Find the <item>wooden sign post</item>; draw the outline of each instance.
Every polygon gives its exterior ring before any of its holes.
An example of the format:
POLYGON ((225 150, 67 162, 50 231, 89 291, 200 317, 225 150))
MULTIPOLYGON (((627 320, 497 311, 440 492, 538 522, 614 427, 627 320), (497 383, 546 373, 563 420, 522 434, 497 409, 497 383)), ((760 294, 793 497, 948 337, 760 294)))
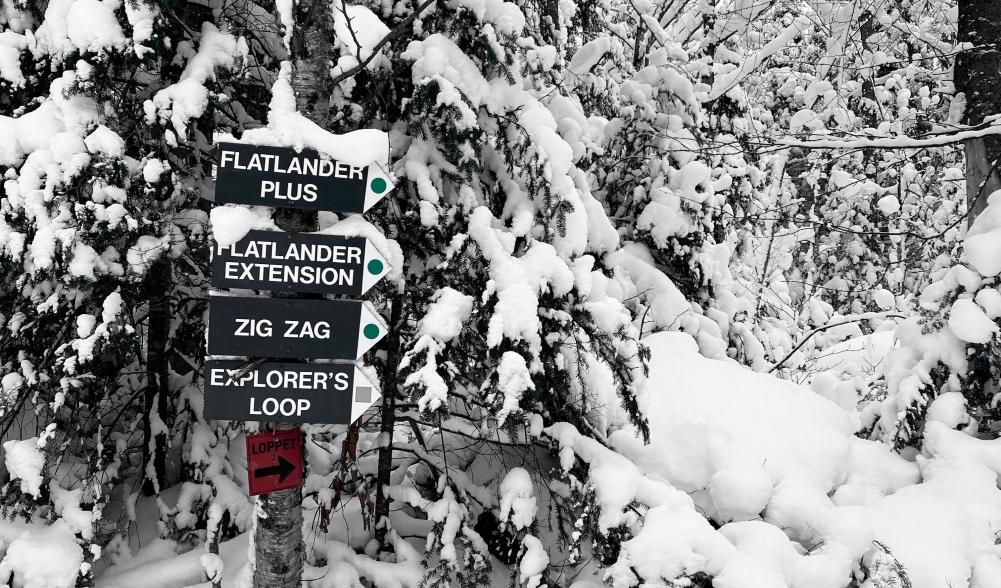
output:
MULTIPOLYGON (((287 585, 291 573, 295 586, 301 572, 301 490, 305 472, 302 434, 296 423, 352 424, 382 396, 354 362, 386 335, 387 325, 368 301, 225 295, 210 296, 207 350, 210 355, 245 359, 207 359, 204 369, 204 416, 209 419, 274 422, 275 430, 247 436, 248 494, 258 495, 263 516, 256 521, 255 541, 260 551, 254 577, 255 586, 287 585), (325 363, 265 361, 270 358, 321 360, 325 363)), ((213 248, 212 273, 213 287, 322 295, 361 296, 392 270, 387 260, 366 238, 296 232, 316 229, 316 211, 363 213, 393 190, 392 178, 378 165, 356 166, 331 159, 314 151, 235 143, 220 143, 216 153, 215 202, 278 207, 291 210, 275 216, 284 232, 253 230, 231 246, 213 248)))

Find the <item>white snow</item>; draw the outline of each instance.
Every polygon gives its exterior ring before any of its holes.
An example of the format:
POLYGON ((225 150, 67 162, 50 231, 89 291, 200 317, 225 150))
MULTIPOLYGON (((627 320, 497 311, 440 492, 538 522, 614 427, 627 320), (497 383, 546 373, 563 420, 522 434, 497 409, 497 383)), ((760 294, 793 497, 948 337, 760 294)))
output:
POLYGON ((69 526, 63 520, 58 520, 49 526, 29 529, 10 543, 0 564, 0 580, 9 580, 12 573, 15 580, 13 585, 18 588, 71 588, 76 586, 76 581, 83 559, 83 552, 69 526))
POLYGON ((952 305, 948 321, 949 329, 960 339, 969 343, 983 344, 989 342, 999 330, 998 325, 988 317, 980 307, 972 300, 968 298, 963 298, 955 301, 952 305))
POLYGON ((57 56, 66 56, 74 51, 102 53, 108 48, 125 45, 126 40, 114 12, 120 2, 113 0, 54 0, 48 3, 43 21, 35 33, 35 37, 38 51, 57 56))
POLYGON ((84 140, 87 150, 91 153, 99 153, 109 157, 121 157, 124 153, 125 144, 123 139, 113 131, 104 125, 98 125, 84 140))
POLYGON ((126 258, 131 272, 138 276, 144 275, 147 271, 160 256, 166 253, 169 248, 169 237, 160 238, 148 235, 143 235, 126 251, 126 258))
POLYGON ((146 182, 152 184, 158 182, 163 174, 169 169, 165 162, 155 158, 150 158, 145 163, 142 170, 143 177, 146 182))
POLYGON ((3 447, 6 467, 12 478, 19 480, 21 491, 37 497, 40 493, 42 481, 42 471, 45 464, 45 458, 39 446, 39 437, 34 437, 22 440, 11 440, 3 443, 3 447))
POLYGON ((514 467, 508 471, 500 486, 499 519, 503 522, 510 521, 516 530, 529 527, 535 520, 538 507, 535 496, 531 477, 526 469, 519 467, 514 467))
MULTIPOLYGON (((342 0, 334 0, 331 4, 334 22, 334 27, 337 43, 346 49, 349 55, 357 58, 356 63, 369 59, 373 52, 375 46, 386 37, 390 30, 374 13, 365 6, 354 4, 348 4, 342 0)), ((384 58, 377 58, 369 65, 376 66, 387 66, 389 61, 384 58)))
POLYGON ((875 291, 872 296, 874 301, 881 310, 891 310, 896 304, 894 295, 888 290, 884 288, 880 288, 875 291))
POLYGON ((982 308, 987 316, 992 319, 996 319, 1001 316, 1001 292, 994 288, 985 288, 977 292, 975 299, 976 303, 982 308))
POLYGON ((602 527, 619 523, 633 501, 650 506, 639 533, 623 544, 623 555, 606 576, 612 584, 633 585, 635 572, 648 583, 704 569, 714 576, 713 586, 773 586, 793 588, 840 588, 847 586, 856 562, 873 549, 873 540, 888 546, 905 567, 915 588, 965 585, 970 575, 992 577, 994 570, 987 553, 995 553, 994 532, 1001 516, 1001 493, 996 482, 1001 463, 997 442, 980 441, 948 426, 958 420, 962 404, 954 396, 942 400, 928 426, 926 449, 915 464, 906 461, 882 444, 855 438, 856 417, 802 388, 731 363, 699 357, 694 340, 681 333, 659 333, 645 339, 653 351, 651 381, 656 384, 650 407, 651 445, 644 446, 623 430, 608 438, 621 455, 606 450, 563 425, 546 430, 560 445, 564 468, 575 454, 590 464, 603 514, 602 527), (694 508, 720 520, 735 520, 715 532, 694 508), (672 486, 685 489, 695 503, 673 493, 672 486), (814 547, 809 553, 791 539, 814 547))
POLYGON ((758 517, 767 505, 773 489, 772 479, 762 466, 739 465, 732 467, 724 467, 712 475, 708 482, 709 497, 720 520, 729 521, 751 520, 758 517))
POLYGON ((676 486, 688 492, 706 489, 715 472, 728 468, 754 469, 763 468, 775 486, 791 477, 806 481, 820 489, 832 489, 843 475, 851 453, 850 437, 858 424, 853 415, 794 384, 765 375, 752 373, 738 364, 701 358, 692 337, 679 333, 658 333, 645 339, 657 360, 652 365, 651 382, 670 382, 669 386, 656 388, 650 396, 651 444, 645 447, 625 431, 613 433, 609 439, 613 446, 635 461, 646 471, 659 473, 676 486))
POLYGON ((939 422, 950 428, 955 428, 966 424, 971 420, 967 410, 966 398, 959 392, 946 392, 935 398, 928 407, 928 411, 926 417, 929 421, 939 422))
POLYGON ((539 539, 532 535, 526 535, 523 539, 522 543, 526 550, 519 563, 519 570, 520 580, 526 588, 536 588, 543 585, 542 575, 549 563, 549 558, 543 545, 539 539))
POLYGON ((469 317, 473 306, 473 297, 462 293, 450 287, 443 287, 435 293, 433 301, 421 322, 422 331, 442 342, 447 342, 458 336, 469 317))
POLYGON ((71 529, 85 539, 91 539, 93 534, 94 512, 85 510, 81 507, 81 502, 84 492, 84 488, 78 488, 71 490, 64 489, 57 483, 53 481, 48 486, 56 512, 71 529))
POLYGON ((964 257, 982 276, 991 277, 1001 274, 1001 257, 998 253, 1001 249, 1001 228, 996 228, 992 230, 967 237, 964 243, 964 257))
POLYGON ((523 395, 526 390, 534 389, 534 384, 524 357, 517 352, 506 351, 502 356, 497 368, 498 380, 498 387, 503 397, 503 403, 497 414, 498 424, 502 426, 509 414, 520 412, 519 404, 523 395))
POLYGON ((894 195, 889 194, 880 198, 877 202, 877 206, 884 215, 889 216, 893 215, 900 211, 900 202, 894 195))
MULTIPOLYGON (((272 100, 269 107, 268 126, 245 131, 238 142, 252 144, 285 146, 297 149, 310 148, 351 165, 366 166, 374 162, 384 166, 388 165, 389 149, 389 135, 384 131, 370 128, 362 129, 339 135, 331 133, 296 111, 296 100, 291 84, 292 67, 288 62, 283 62, 279 75, 272 88, 272 100)), ((214 141, 236 141, 231 135, 218 134, 214 141)))
POLYGON ((208 106, 209 98, 205 82, 214 77, 217 69, 236 69, 246 60, 248 48, 245 40, 221 31, 208 21, 203 24, 198 48, 190 58, 178 81, 158 91, 145 105, 147 123, 152 123, 158 119, 171 122, 174 130, 180 138, 186 137, 187 125, 191 119, 200 117, 208 106))
POLYGON ((0 390, 8 400, 13 393, 17 392, 24 383, 24 379, 18 372, 11 372, 5 374, 0 380, 0 390))
POLYGON ((154 21, 160 14, 158 8, 151 3, 139 1, 135 2, 125 0, 124 4, 125 12, 129 23, 133 29, 132 38, 136 55, 141 58, 148 52, 152 51, 152 49, 141 44, 153 37, 153 32, 154 21))
POLYGON ((252 229, 271 229, 276 228, 270 217, 270 210, 231 205, 213 207, 210 214, 210 221, 215 242, 220 247, 227 247, 239 241, 252 229))
POLYGON ((20 68, 20 57, 23 50, 29 46, 30 40, 27 36, 19 34, 11 30, 0 31, 0 78, 6 80, 15 88, 23 85, 25 79, 20 68))

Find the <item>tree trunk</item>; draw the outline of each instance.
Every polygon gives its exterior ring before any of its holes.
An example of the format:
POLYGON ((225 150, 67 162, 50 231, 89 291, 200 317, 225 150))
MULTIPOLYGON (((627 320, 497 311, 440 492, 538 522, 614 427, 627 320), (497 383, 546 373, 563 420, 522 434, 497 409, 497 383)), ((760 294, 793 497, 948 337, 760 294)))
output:
MULTIPOLYGON (((997 0, 959 0, 958 42, 971 44, 970 48, 958 54, 954 70, 954 82, 957 90, 965 94, 967 103, 964 122, 973 126, 982 123, 987 116, 1001 114, 1001 52, 998 45, 1001 40, 1001 3, 997 0)), ((971 212, 967 221, 971 223, 986 206, 988 195, 1001 188, 1001 171, 997 162, 1001 154, 1001 137, 995 135, 968 140, 965 144, 967 201, 971 212)))
POLYGON ((401 353, 401 335, 400 331, 403 313, 403 301, 397 296, 391 304, 391 314, 387 344, 388 354, 385 373, 383 377, 383 399, 382 397, 380 435, 384 440, 384 444, 379 450, 377 477, 377 489, 375 509, 375 537, 381 549, 387 549, 386 536, 389 529, 389 510, 391 499, 387 491, 391 483, 393 452, 393 434, 395 427, 395 405, 398 388, 398 372, 401 353))
MULTIPOLYGON (((302 531, 303 518, 302 511, 302 489, 298 487, 258 496, 261 514, 256 521, 255 545, 254 588, 295 588, 300 587, 304 561, 304 547, 302 531)), ((318 216, 316 212, 290 209, 276 209, 274 219, 279 228, 288 232, 312 232, 318 229, 318 216)), ((299 425, 277 424, 274 429, 299 429, 299 425)), ((310 297, 292 294, 288 297, 310 297)), ((301 463, 305 464, 305 455, 301 463)))
POLYGON ((146 366, 147 378, 143 419, 143 460, 144 478, 143 491, 147 496, 160 492, 166 484, 167 431, 161 431, 153 434, 153 415, 165 423, 170 422, 169 406, 168 366, 166 351, 170 328, 170 293, 172 277, 172 264, 166 252, 151 266, 146 285, 149 303, 147 335, 146 340, 146 366))
MULTIPOLYGON (((296 588, 300 587, 304 561, 302 498, 302 489, 297 487, 260 496, 259 501, 261 516, 256 520, 254 582, 254 588, 296 588)), ((332 30, 332 16, 327 3, 314 1, 297 3, 295 14, 296 25, 291 41, 291 59, 294 67, 292 83, 299 111, 322 127, 326 126, 327 101, 329 94, 324 83, 324 75, 317 74, 318 68, 326 68, 332 34, 324 34, 332 30)), ((288 232, 312 232, 318 230, 318 214, 314 211, 276 209, 274 219, 279 228, 288 232)), ((278 424, 275 429, 299 429, 298 425, 278 424)), ((265 3, 270 9, 274 13, 273 3, 265 3)))
MULTIPOLYGON (((255 588, 298 588, 301 583, 304 559, 304 548, 302 532, 303 519, 301 506, 302 498, 301 488, 297 487, 259 496, 259 504, 262 515, 257 518, 254 538, 255 558, 253 584, 255 588)), ((277 429, 296 428, 285 425, 277 425, 277 429)))

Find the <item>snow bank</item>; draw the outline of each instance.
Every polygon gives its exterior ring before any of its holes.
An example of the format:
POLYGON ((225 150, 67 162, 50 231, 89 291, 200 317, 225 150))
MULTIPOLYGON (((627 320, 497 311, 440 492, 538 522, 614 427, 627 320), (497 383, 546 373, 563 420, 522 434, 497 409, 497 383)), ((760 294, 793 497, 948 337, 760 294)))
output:
MULTIPOLYGON (((850 438, 858 426, 854 415, 795 384, 762 374, 754 373, 735 363, 706 359, 699 355, 695 341, 686 334, 664 332, 645 338, 652 351, 651 382, 670 382, 669 387, 654 388, 650 394, 651 444, 645 447, 626 431, 615 432, 610 438, 612 445, 634 460, 646 471, 654 471, 688 493, 707 489, 714 474, 734 469, 760 481, 765 474, 775 485, 793 477, 806 481, 827 492, 844 479, 851 452, 850 438)), ((710 500, 706 506, 715 511, 710 500)))
MULTIPOLYGON (((569 472, 577 459, 588 464, 598 510, 597 528, 605 531, 624 526, 630 534, 603 580, 613 587, 662 586, 682 576, 703 572, 713 576, 713 588, 843 588, 864 585, 860 561, 874 569, 879 561, 900 562, 914 588, 996 588, 1001 577, 995 531, 1001 528, 1001 441, 981 441, 951 427, 964 409, 960 397, 950 397, 932 412, 936 417, 926 425, 924 452, 908 462, 883 444, 856 438, 857 416, 803 387, 743 367, 730 361, 701 357, 694 339, 683 333, 657 333, 644 339, 652 351, 649 408, 651 443, 644 447, 625 429, 610 434, 607 446, 562 422, 548 427, 543 434, 557 445, 562 469, 569 472)), ((375 561, 341 541, 326 540, 316 548, 327 565, 306 570, 317 586, 353 586, 366 577, 376 586, 417 586, 422 574, 419 551, 394 535, 398 562, 375 561)), ((98 586, 176 586, 202 579, 201 549, 181 555, 154 554, 111 568, 98 581, 98 586)), ((529 472, 514 467, 501 484, 501 516, 520 527, 530 523, 538 508, 529 472)), ((246 535, 222 545, 224 585, 234 585, 246 560, 246 535)), ((520 577, 525 585, 537 585, 547 556, 544 543, 526 538, 529 556, 520 563, 520 577)), ((442 297, 464 299, 460 293, 442 293, 442 297)), ((452 516, 441 509, 442 522, 452 516)))
MULTIPOLYGON (((622 556, 606 577, 614 586, 628 586, 703 571, 713 576, 713 587, 839 588, 848 586, 862 558, 894 557, 905 569, 914 588, 998 586, 996 529, 1001 528, 1001 441, 980 441, 935 420, 927 424, 925 451, 913 463, 903 459, 885 445, 856 438, 857 416, 805 388, 725 361, 700 357, 694 339, 682 333, 659 333, 644 339, 651 349, 650 444, 644 447, 628 430, 615 431, 608 439, 615 453, 563 426, 547 428, 547 434, 559 441, 564 468, 577 456, 590 464, 603 519, 602 529, 628 520, 627 504, 647 504, 644 523, 633 525, 634 537, 623 544, 622 556), (692 499, 687 505, 672 487, 683 489, 692 499), (716 531, 700 513, 724 525, 716 531)), ((956 407, 944 406, 938 411, 948 423, 956 407)))

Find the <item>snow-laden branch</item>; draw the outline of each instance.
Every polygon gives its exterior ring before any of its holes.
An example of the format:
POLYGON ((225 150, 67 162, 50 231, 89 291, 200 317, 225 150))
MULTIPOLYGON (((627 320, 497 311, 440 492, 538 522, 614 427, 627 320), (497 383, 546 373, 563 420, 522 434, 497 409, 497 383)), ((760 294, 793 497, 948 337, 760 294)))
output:
POLYGON ((773 365, 767 372, 772 373, 787 361, 815 335, 833 328, 863 321, 868 320, 891 318, 906 318, 906 315, 894 312, 869 312, 843 318, 843 320, 816 328, 807 333, 797 345, 785 356, 773 365))
POLYGON ((892 149, 909 148, 921 148, 943 146, 985 136, 1001 135, 1001 120, 995 120, 991 124, 944 133, 931 134, 921 137, 900 136, 861 138, 848 140, 842 139, 809 139, 803 140, 791 138, 781 138, 775 141, 773 145, 811 149, 849 149, 872 148, 892 149))
POLYGON ((781 50, 801 32, 812 24, 808 17, 800 15, 774 38, 766 44, 754 55, 743 61, 741 66, 717 77, 710 92, 702 101, 709 102, 718 99, 744 79, 770 57, 781 50))

